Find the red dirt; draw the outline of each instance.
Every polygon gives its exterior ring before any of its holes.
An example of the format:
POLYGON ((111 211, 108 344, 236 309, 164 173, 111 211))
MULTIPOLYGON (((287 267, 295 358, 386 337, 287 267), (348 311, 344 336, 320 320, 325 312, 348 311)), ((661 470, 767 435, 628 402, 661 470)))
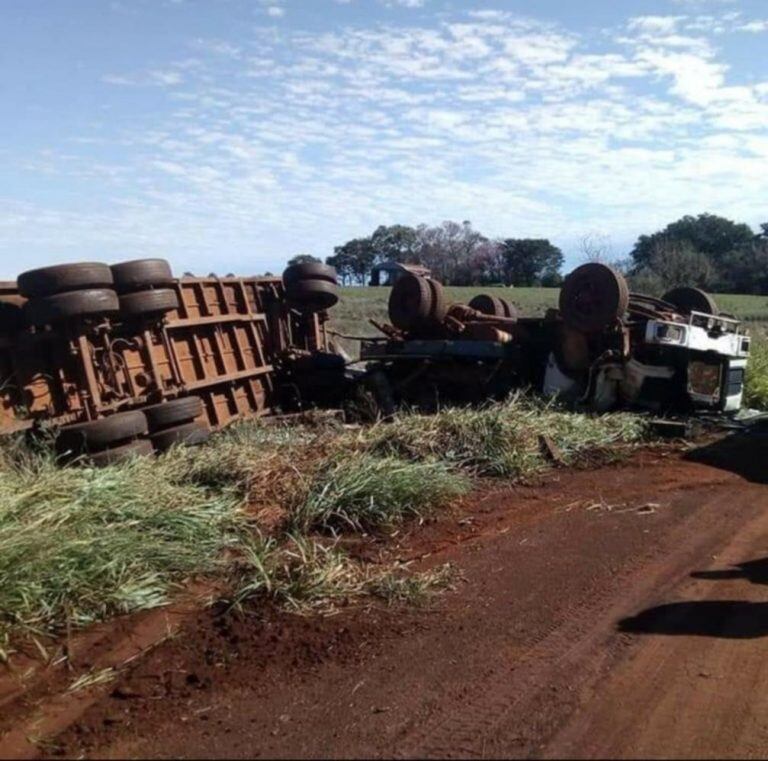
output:
MULTIPOLYGON (((760 585, 768 583, 768 442, 756 437, 717 444, 688 458, 665 452, 642 452, 631 463, 589 471, 552 473, 543 485, 484 493, 452 514, 401 535, 392 555, 417 561, 416 568, 451 562, 460 568, 465 581, 427 608, 351 609, 331 618, 302 618, 272 611, 251 610, 239 615, 212 610, 188 614, 179 624, 181 633, 138 660, 110 685, 74 695, 86 702, 71 713, 76 722, 41 748, 52 755, 106 757, 468 757, 534 756, 629 757, 751 756, 768 754, 768 638, 768 602, 763 602, 760 585)), ((49 719, 51 706, 62 700, 60 676, 31 691, 0 718, 0 732, 16 726, 15 745, 2 735, 0 755, 31 753, 34 746, 19 744, 19 728, 37 718, 39 736, 62 728, 49 719)))

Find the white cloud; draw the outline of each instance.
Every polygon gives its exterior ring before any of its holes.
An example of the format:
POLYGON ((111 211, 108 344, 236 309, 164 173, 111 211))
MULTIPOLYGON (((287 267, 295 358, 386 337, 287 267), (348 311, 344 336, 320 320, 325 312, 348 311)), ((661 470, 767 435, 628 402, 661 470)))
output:
POLYGON ((768 31, 768 19, 764 20, 755 20, 745 23, 737 28, 740 31, 755 33, 760 33, 768 31))
POLYGON ((644 33, 659 34, 657 33, 669 34, 675 31, 683 17, 679 16, 644 16, 632 18, 628 23, 629 29, 644 33))
POLYGON ((273 6, 275 5, 266 7, 266 14, 273 18, 279 18, 285 16, 285 9, 279 6, 273 6))
MULTIPOLYGON (((64 245, 106 249, 119 244, 121 255, 179 249, 185 270, 228 249, 237 258, 270 244, 273 259, 315 246, 314 254, 326 255, 333 245, 385 222, 415 223, 468 218, 487 234, 540 235, 561 239, 579 236, 599 218, 601 229, 620 241, 697 206, 758 222, 768 190, 768 85, 740 82, 713 36, 751 22, 739 17, 636 16, 598 39, 552 24, 504 12, 480 9, 430 20, 365 25, 310 31, 266 23, 247 38, 193 41, 194 58, 165 61, 141 73, 113 72, 103 80, 114 85, 159 86, 166 107, 147 117, 151 129, 119 135, 121 163, 94 165, 91 144, 73 144, 71 152, 36 157, 47 175, 107 185, 105 211, 72 214, 8 203, 0 208, 1 241, 50 243, 66 223, 71 233, 64 245)), ((260 1, 260 11, 283 6, 260 1)), ((221 266, 236 269, 237 260, 221 266)))

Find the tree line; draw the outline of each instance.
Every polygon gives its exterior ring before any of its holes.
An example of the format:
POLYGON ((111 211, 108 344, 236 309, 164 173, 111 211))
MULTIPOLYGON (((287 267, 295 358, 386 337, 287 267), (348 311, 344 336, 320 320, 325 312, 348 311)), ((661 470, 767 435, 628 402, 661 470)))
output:
MULTIPOLYGON (((366 285, 374 265, 389 261, 422 265, 430 269, 435 277, 446 285, 461 286, 499 285, 514 286, 557 286, 562 282, 563 252, 547 239, 513 238, 489 238, 473 228, 472 223, 446 221, 440 225, 411 227, 402 225, 380 226, 369 236, 354 239, 334 248, 326 263, 335 267, 344 285, 366 285)), ((676 285, 692 285, 716 292, 768 293, 768 222, 756 233, 749 225, 711 214, 682 217, 651 235, 641 235, 625 258, 613 257, 609 247, 593 236, 584 237, 581 247, 582 260, 611 263, 627 275, 632 289, 657 295, 676 285)), ((311 255, 298 255, 290 263, 321 260, 311 255)))
MULTIPOLYGON (((560 273, 564 260, 561 250, 545 239, 490 239, 474 229, 469 220, 462 223, 447 221, 435 227, 424 225, 412 227, 402 225, 380 226, 368 237, 354 239, 334 248, 334 254, 326 259, 326 263, 335 267, 343 284, 368 284, 373 266, 388 261, 421 265, 430 269, 434 277, 445 284, 458 286, 499 284, 556 286, 563 280, 560 273)), ((315 257, 302 255, 290 261, 320 261, 315 257)))

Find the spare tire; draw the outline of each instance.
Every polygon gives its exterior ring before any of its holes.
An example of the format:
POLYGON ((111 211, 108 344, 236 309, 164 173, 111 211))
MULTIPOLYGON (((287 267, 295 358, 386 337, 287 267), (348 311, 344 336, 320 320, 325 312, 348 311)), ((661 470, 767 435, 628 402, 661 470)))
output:
POLYGON ((150 456, 154 454, 154 449, 151 441, 145 439, 130 442, 121 446, 113 447, 87 455, 82 464, 97 467, 106 467, 112 465, 120 464, 139 456, 150 456))
POLYGON ((20 294, 28 298, 40 298, 68 292, 86 289, 111 289, 113 285, 113 278, 112 273, 108 265, 100 263, 73 263, 42 268, 28 271, 19 275, 17 281, 20 294))
POLYGON ((148 290, 125 294, 119 297, 120 311, 126 315, 135 316, 154 314, 162 314, 176 309, 180 306, 176 291, 169 289, 159 289, 157 290, 148 290))
POLYGON ((169 401, 143 408, 142 411, 146 417, 149 429, 152 433, 183 423, 193 421, 203 413, 203 402, 198 396, 190 396, 169 401))
POLYGON ((718 315, 719 311, 718 307, 714 299, 703 290, 693 287, 677 287, 665 293, 662 300, 675 307, 676 309, 684 314, 689 314, 694 311, 709 315, 718 315))
POLYGON ((412 330, 428 321, 434 309, 433 292, 427 279, 411 273, 406 273, 397 279, 391 290, 388 307, 390 320, 395 327, 405 331, 412 330))
POLYGON ((111 416, 84 423, 67 426, 61 429, 56 440, 56 448, 59 453, 70 452, 78 453, 99 451, 106 448, 147 434, 148 430, 147 419, 142 411, 129 411, 115 414, 111 416))
POLYGON ((120 305, 117 294, 113 290, 99 289, 67 292, 45 297, 30 299, 24 306, 24 317, 28 324, 38 326, 54 323, 76 317, 89 317, 109 314, 119 311, 120 305))
POLYGON ((596 333, 608 328, 624 315, 629 303, 629 291, 625 278, 617 271, 605 264, 592 262, 580 266, 567 276, 560 293, 559 302, 560 311, 565 324, 576 330, 588 333, 596 333))
POLYGON ((293 284, 302 280, 321 280, 335 284, 339 283, 338 282, 337 270, 333 267, 319 262, 314 263, 310 262, 291 265, 283 272, 283 283, 286 288, 293 284))
POLYGON ((111 270, 114 280, 115 289, 121 294, 129 293, 156 288, 167 288, 173 285, 176 281, 173 275, 170 265, 167 260, 157 258, 135 260, 112 265, 111 270))
POLYGON ((204 424, 196 422, 192 422, 155 433, 150 437, 156 451, 159 452, 165 452, 175 445, 183 445, 190 446, 202 444, 210 438, 211 432, 209 428, 204 424))
POLYGON ((329 309, 339 301, 338 288, 334 283, 323 280, 298 280, 286 288, 286 297, 293 307, 299 311, 312 313, 329 309))
POLYGON ((501 299, 488 294, 481 294, 476 296, 469 302, 468 306, 473 309, 483 314, 502 318, 507 316, 501 299))

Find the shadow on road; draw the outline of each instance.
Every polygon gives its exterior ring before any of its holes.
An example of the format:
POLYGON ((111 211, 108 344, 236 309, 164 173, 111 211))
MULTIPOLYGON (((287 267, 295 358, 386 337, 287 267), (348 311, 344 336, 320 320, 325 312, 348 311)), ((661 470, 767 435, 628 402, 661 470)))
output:
MULTIPOLYGON (((637 634, 687 635, 740 639, 758 638, 768 635, 768 603, 730 600, 704 600, 665 604, 647 609, 635 616, 622 619, 618 624, 618 631, 637 634)), ((692 578, 707 580, 722 580, 743 579, 753 584, 768 585, 768 557, 741 563, 727 570, 699 571, 691 573, 692 578)))
POLYGON ((735 473, 752 482, 761 484, 768 483, 768 468, 764 465, 768 460, 768 430, 762 428, 733 434, 687 453, 684 459, 735 473))
POLYGON ((725 570, 705 571, 699 571, 691 573, 691 578, 710 580, 744 579, 755 584, 768 584, 768 557, 756 560, 748 561, 737 565, 730 569, 725 570))
POLYGON ((705 600, 665 604, 648 609, 635 616, 621 620, 618 625, 618 631, 637 634, 683 635, 739 639, 759 638, 768 635, 768 603, 758 603, 728 600, 705 600))

